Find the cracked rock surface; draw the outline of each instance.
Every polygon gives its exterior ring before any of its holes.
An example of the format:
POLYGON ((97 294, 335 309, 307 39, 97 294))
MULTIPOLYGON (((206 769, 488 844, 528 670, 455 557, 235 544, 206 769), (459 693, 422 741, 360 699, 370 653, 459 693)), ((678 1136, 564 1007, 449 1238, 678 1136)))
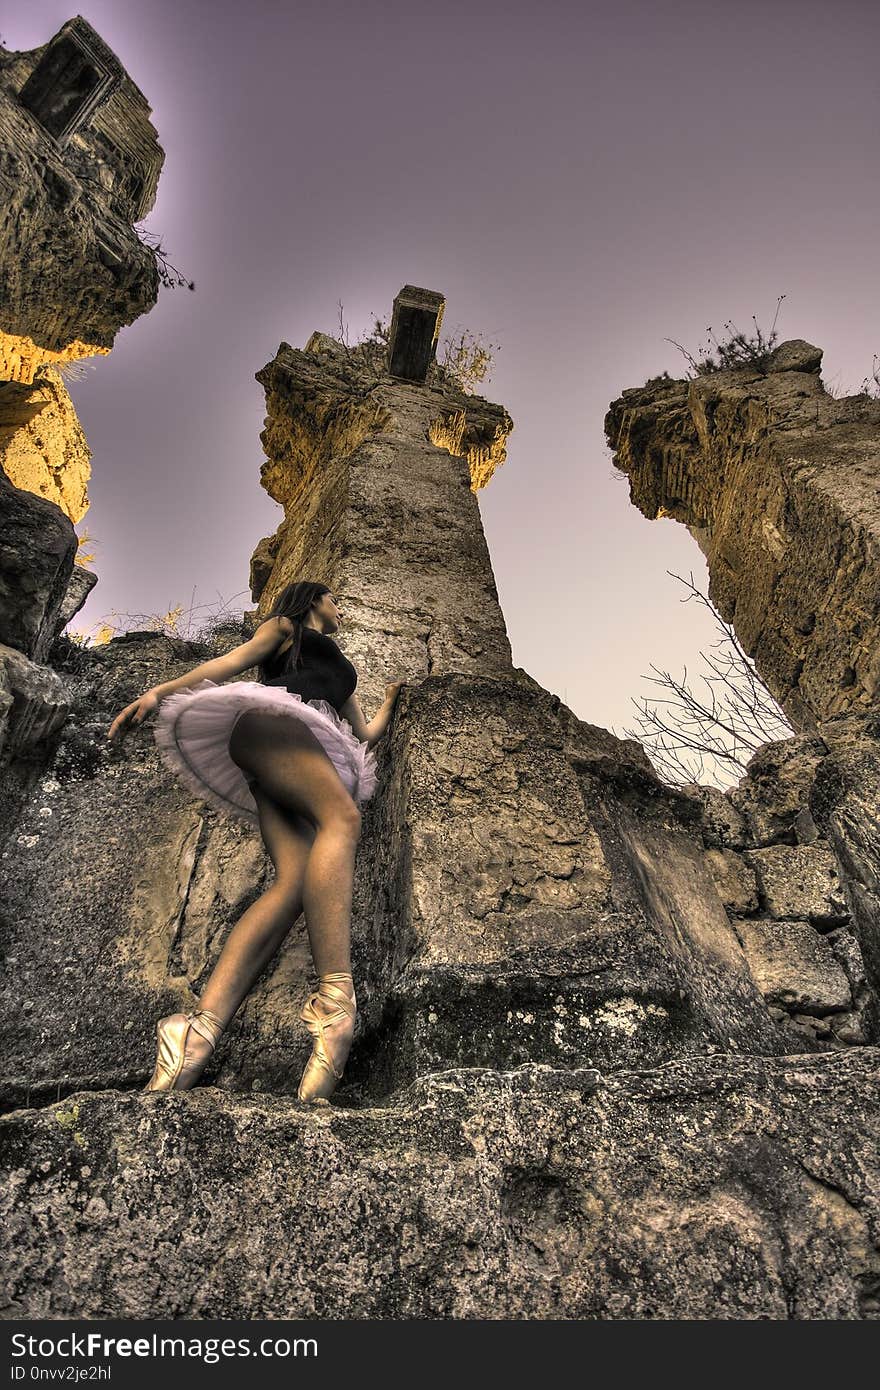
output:
POLYGON ((37 1111, 17 1111, 0 1123, 8 1179, 0 1228, 7 1253, 5 1316, 167 1318, 326 1318, 874 1319, 880 1309, 880 1184, 878 1180, 878 1049, 814 1057, 691 1056, 650 1070, 451 1070, 420 1078, 385 1107, 307 1113, 284 1097, 230 1097, 208 1088, 177 1096, 80 1094, 37 1111))

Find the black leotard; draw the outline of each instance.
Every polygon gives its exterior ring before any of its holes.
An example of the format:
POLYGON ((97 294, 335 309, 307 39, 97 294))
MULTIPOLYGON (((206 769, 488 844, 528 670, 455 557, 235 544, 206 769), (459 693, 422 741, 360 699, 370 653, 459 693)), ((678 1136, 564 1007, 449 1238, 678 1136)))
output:
MULTIPOLYGON (((357 671, 330 637, 310 627, 304 627, 302 631, 299 667, 286 673, 272 676, 264 682, 268 685, 285 687, 290 692, 300 694, 304 700, 325 699, 340 713, 342 706, 355 690, 357 683, 357 671)), ((275 654, 267 664, 269 669, 276 670, 282 667, 289 654, 288 647, 276 658, 275 654)))

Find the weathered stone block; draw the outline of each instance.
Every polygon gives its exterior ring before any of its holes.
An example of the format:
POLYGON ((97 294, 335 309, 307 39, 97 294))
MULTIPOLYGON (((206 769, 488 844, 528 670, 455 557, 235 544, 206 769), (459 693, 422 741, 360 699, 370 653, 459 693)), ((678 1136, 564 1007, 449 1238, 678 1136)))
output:
POLYGON ((434 356, 445 304, 442 294, 406 284, 395 298, 389 335, 388 363, 390 375, 417 383, 423 383, 434 356))
POLYGON ((820 373, 823 354, 823 350, 803 340, 788 340, 771 352, 764 368, 767 374, 792 371, 797 372, 820 373))
POLYGON ((858 939, 851 926, 844 926, 825 933, 825 937, 850 982, 855 997, 863 993, 867 988, 866 970, 864 960, 858 939))
POLYGON ((19 651, 0 644, 0 752, 4 759, 27 752, 60 728, 67 718, 69 707, 68 692, 63 682, 51 668, 33 663, 19 651))
POLYGON ((20 102, 60 144, 87 122, 99 105, 122 80, 123 70, 118 60, 93 29, 82 18, 78 17, 64 25, 45 47, 18 95, 20 102))
POLYGON ((57 616, 55 635, 59 635, 84 605, 90 593, 98 582, 97 574, 75 563, 72 569, 64 597, 57 616))
POLYGON ((745 862, 741 855, 730 849, 707 849, 703 854, 717 887, 724 906, 733 913, 748 913, 758 909, 758 896, 755 870, 745 862))
POLYGON ((738 918, 736 926, 757 985, 769 1002, 803 1014, 818 1015, 851 1009, 853 1000, 849 983, 828 942, 807 923, 799 921, 768 921, 738 918))
POLYGON ((67 388, 58 371, 47 366, 39 372, 31 385, 24 386, 14 382, 0 383, 0 466, 15 486, 55 503, 75 524, 81 520, 89 505, 87 488, 91 470, 90 451, 67 388))
POLYGON ((837 860, 828 845, 815 844, 807 846, 778 845, 758 850, 745 850, 742 856, 757 873, 762 904, 773 918, 802 918, 818 925, 841 924, 849 919, 849 910, 842 891, 837 860))
POLYGON ((44 660, 53 639, 57 620, 66 592, 78 544, 76 534, 70 521, 54 504, 15 487, 0 469, 0 510, 3 520, 0 542, 0 642, 18 649, 38 663, 44 660))
POLYGON ((529 1061, 617 1067, 708 1046, 777 1050, 780 1041, 691 831, 700 810, 619 751, 615 782, 611 746, 600 749, 586 727, 581 758, 571 720, 560 726, 558 700, 525 681, 454 675, 432 677, 406 690, 388 752, 391 777, 370 827, 369 871, 355 891, 372 994, 364 1006, 364 1038, 349 1064, 359 1084, 385 1093, 422 1071, 457 1065, 501 1065, 529 1061))
POLYGON ((808 840, 815 838, 803 816, 808 804, 816 772, 827 752, 827 747, 821 737, 800 736, 765 744, 753 755, 739 784, 726 795, 748 824, 749 834, 748 843, 759 848, 776 842, 793 843, 801 839, 800 831, 806 830, 808 840))
POLYGON ((871 1040, 867 1028, 864 1014, 858 1011, 836 1013, 830 1016, 829 1021, 832 1036, 840 1042, 848 1045, 859 1046, 867 1043, 871 1040))
POLYGON ((860 718, 837 719, 822 727, 832 750, 818 771, 811 798, 813 814, 831 842, 846 882, 846 890, 876 1007, 880 997, 880 718, 870 713, 860 718))
POLYGON ((694 797, 702 805, 702 827, 703 841, 707 848, 728 849, 739 849, 749 843, 749 834, 744 817, 731 800, 729 795, 716 787, 690 783, 680 788, 683 792, 694 797))

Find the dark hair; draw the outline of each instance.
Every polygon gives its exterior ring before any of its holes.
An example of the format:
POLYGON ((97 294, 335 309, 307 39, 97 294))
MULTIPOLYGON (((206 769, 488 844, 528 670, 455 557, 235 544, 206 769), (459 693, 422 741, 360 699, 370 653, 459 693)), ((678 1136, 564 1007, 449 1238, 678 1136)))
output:
POLYGON ((282 589, 264 620, 274 617, 282 616, 291 620, 295 626, 291 647, 282 654, 280 667, 274 652, 259 666, 260 680, 264 683, 268 680, 295 670, 299 660, 304 619, 308 614, 311 606, 325 594, 332 592, 326 584, 307 581, 299 581, 287 585, 282 589))

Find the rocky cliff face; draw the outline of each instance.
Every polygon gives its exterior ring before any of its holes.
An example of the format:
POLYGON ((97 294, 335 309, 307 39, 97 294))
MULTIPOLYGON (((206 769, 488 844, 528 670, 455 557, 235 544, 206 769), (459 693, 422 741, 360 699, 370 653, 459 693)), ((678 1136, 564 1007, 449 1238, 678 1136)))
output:
MULTIPOLYGON (((303 920, 298 922, 223 1037, 200 1089, 183 1095, 141 1095, 153 1063, 155 1018, 196 1000, 230 926, 272 876, 258 833, 197 803, 162 768, 148 726, 111 750, 105 730, 119 708, 148 685, 190 669, 208 652, 151 634, 130 634, 88 652, 61 641, 47 649, 64 708, 58 724, 5 764, 3 1032, 7 1206, 3 1228, 13 1254, 7 1313, 30 1316, 353 1317, 876 1317, 880 1308, 880 1170, 877 1165, 878 749, 874 723, 846 712, 812 734, 761 750, 735 794, 662 785, 641 746, 583 722, 512 662, 473 491, 503 459, 506 411, 448 386, 354 372, 342 347, 318 336, 301 352, 285 345, 259 376, 268 394, 263 482, 285 507, 285 522, 254 556, 254 595, 263 611, 282 584, 307 574, 339 591, 348 620, 340 641, 361 670, 368 712, 392 673, 409 677, 380 753, 380 788, 365 810, 353 904, 353 961, 361 1013, 347 1074, 328 1111, 301 1110, 293 1092, 310 1043, 296 1016, 312 975, 303 920), (332 1286, 313 1236, 318 1226, 336 1251, 332 1286)), ((47 643, 59 586, 51 566, 6 623, 22 650, 47 643)))
POLYGON ((819 374, 822 351, 799 340, 778 346, 764 370, 715 371, 690 380, 657 379, 624 392, 609 408, 604 427, 618 467, 629 476, 631 501, 648 517, 669 516, 688 526, 709 560, 710 596, 724 619, 729 621, 794 728, 807 731, 832 714, 875 706, 880 678, 880 510, 877 487, 880 476, 880 401, 860 396, 836 399, 826 393, 819 374))
POLYGON ((118 330, 154 306, 159 284, 154 253, 140 241, 132 225, 152 208, 163 158, 145 99, 116 58, 86 22, 79 17, 65 25, 46 46, 27 52, 0 52, 0 379, 29 384, 40 365, 109 351, 118 330))
POLYGON ((88 510, 89 448, 57 364, 109 351, 117 331, 154 306, 159 282, 155 255, 140 239, 132 225, 152 208, 163 158, 145 99, 112 52, 84 19, 76 16, 43 47, 19 54, 0 49, 0 507, 4 523, 0 558, 0 758, 14 779, 21 759, 43 756, 43 741, 65 724, 70 709, 65 685, 45 659, 56 635, 81 607, 98 577, 73 564, 78 542, 73 527, 88 510))
POLYGON ((28 386, 12 382, 0 382, 0 466, 16 487, 53 501, 75 525, 81 520, 89 506, 87 487, 91 471, 91 456, 85 435, 62 377, 56 368, 43 365, 28 386))

